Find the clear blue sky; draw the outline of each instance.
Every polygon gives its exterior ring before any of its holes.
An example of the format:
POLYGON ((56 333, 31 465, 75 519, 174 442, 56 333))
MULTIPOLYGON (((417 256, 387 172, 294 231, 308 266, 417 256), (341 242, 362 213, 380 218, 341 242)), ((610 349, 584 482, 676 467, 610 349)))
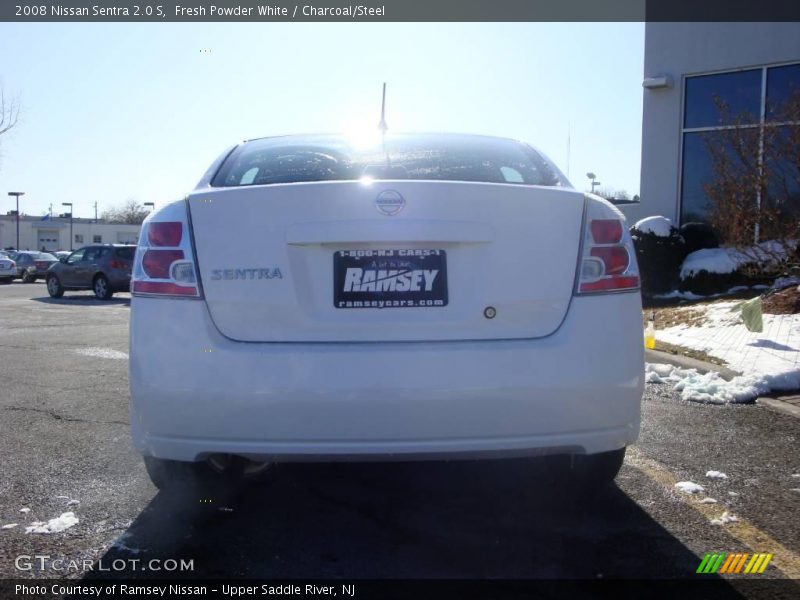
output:
POLYGON ((60 202, 74 202, 75 216, 91 217, 95 200, 102 210, 130 198, 160 204, 188 193, 213 159, 226 147, 246 138, 288 133, 331 132, 375 126, 379 119, 381 82, 388 81, 387 122, 393 131, 449 131, 491 134, 523 139, 542 149, 566 172, 568 129, 571 133, 570 180, 581 190, 587 186, 586 171, 594 171, 603 184, 638 194, 640 163, 644 24, 591 24, 439 24, 4 24, 0 25, 0 78, 7 92, 19 93, 24 111, 16 129, 0 137, 0 213, 13 205, 6 191, 25 191, 20 212, 43 215, 51 202, 55 213, 65 211, 60 202))

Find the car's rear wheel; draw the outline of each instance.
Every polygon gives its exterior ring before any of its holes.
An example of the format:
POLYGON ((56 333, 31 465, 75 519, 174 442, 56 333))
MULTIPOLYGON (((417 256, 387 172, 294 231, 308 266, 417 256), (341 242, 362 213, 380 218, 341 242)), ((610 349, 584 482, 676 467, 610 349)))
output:
POLYGON ((37 279, 35 275, 29 271, 25 271, 23 275, 22 280, 24 283, 34 283, 37 279))
POLYGON ((49 275, 46 281, 47 290, 49 295, 54 298, 61 298, 64 293, 64 289, 56 275, 49 275))
POLYGON ((110 287, 108 280, 104 275, 99 275, 95 277, 93 284, 93 290, 96 297, 101 300, 109 300, 113 296, 113 292, 110 287))
POLYGON ((224 455, 215 455, 203 461, 193 462, 176 461, 144 456, 145 467, 152 482, 160 490, 199 490, 211 488, 229 488, 244 484, 257 482, 264 479, 272 468, 272 463, 251 461, 240 457, 224 455))
POLYGON ((621 469, 625 457, 626 447, 616 450, 597 454, 585 455, 562 455, 551 457, 548 461, 548 470, 553 478, 561 485, 568 488, 586 490, 602 488, 611 484, 621 469))

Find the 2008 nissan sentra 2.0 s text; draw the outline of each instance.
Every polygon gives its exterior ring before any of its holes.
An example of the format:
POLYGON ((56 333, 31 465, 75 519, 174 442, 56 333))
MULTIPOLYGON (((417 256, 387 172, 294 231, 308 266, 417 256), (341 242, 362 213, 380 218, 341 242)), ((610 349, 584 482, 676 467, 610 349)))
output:
POLYGON ((631 241, 622 214, 603 199, 576 191, 549 160, 528 145, 510 140, 466 134, 389 135, 373 144, 357 144, 338 136, 285 136, 247 141, 220 156, 191 194, 150 214, 141 231, 132 277, 130 360, 132 438, 158 488, 266 476, 272 463, 282 461, 437 459, 550 456, 569 473, 567 480, 597 485, 614 480, 627 448, 638 437, 644 374, 639 278, 631 241))

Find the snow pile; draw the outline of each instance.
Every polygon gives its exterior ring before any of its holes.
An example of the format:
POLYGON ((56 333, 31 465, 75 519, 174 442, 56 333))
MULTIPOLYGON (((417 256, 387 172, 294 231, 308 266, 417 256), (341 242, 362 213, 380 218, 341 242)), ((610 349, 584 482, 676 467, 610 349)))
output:
POLYGON ((747 403, 773 390, 800 388, 800 370, 794 373, 774 376, 753 374, 738 376, 726 382, 717 372, 700 373, 694 369, 683 369, 672 365, 647 363, 646 368, 646 383, 668 383, 673 385, 673 390, 680 392, 682 400, 712 404, 747 403))
POLYGON ((712 470, 710 470, 706 472, 706 477, 714 479, 728 479, 728 477, 725 473, 718 471, 712 470))
POLYGON ((32 523, 30 527, 26 527, 25 533, 54 533, 61 532, 77 524, 79 520, 73 512, 65 512, 58 517, 51 519, 46 523, 38 521, 32 523))
POLYGON ((683 481, 675 483, 675 487, 685 493, 692 494, 699 493, 704 491, 704 487, 700 485, 690 481, 683 481))
POLYGON ((6 524, 1 526, 0 529, 2 530, 6 530, 14 528, 18 526, 18 524, 14 523, 9 523, 11 524, 6 524))
POLYGON ((732 522, 736 522, 739 520, 736 516, 725 511, 719 518, 710 520, 711 524, 716 525, 721 525, 726 524, 732 522))
POLYGON ((698 250, 689 254, 684 260, 679 276, 683 280, 693 276, 704 270, 710 273, 725 274, 732 273, 741 267, 747 264, 759 263, 763 265, 777 264, 785 260, 789 254, 784 246, 776 241, 766 241, 741 251, 734 248, 714 248, 698 250))
POLYGON ((24 513, 28 513, 30 512, 30 508, 26 507, 24 507, 20 509, 19 512, 24 513))
POLYGON ((746 264, 750 260, 743 260, 745 256, 735 250, 728 248, 711 248, 709 249, 702 249, 691 253, 685 258, 680 271, 680 278, 684 280, 697 274, 704 270, 710 273, 726 274, 735 272, 741 265, 746 264))
POLYGON ((707 498, 703 498, 700 502, 702 504, 716 504, 717 500, 711 497, 705 497, 707 498))
POLYGON ((75 349, 75 352, 82 355, 92 357, 123 360, 129 359, 127 353, 105 348, 91 347, 89 348, 85 348, 75 349))
POLYGON ((640 220, 634 224, 634 228, 643 233, 651 233, 658 237, 669 237, 673 228, 672 222, 668 218, 661 216, 652 216, 640 220))

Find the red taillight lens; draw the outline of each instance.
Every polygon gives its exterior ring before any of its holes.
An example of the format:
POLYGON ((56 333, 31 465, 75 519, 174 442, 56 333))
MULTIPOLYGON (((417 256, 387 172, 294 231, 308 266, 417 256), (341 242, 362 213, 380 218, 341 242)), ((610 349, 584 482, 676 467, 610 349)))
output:
POLYGON ((109 263, 109 267, 113 269, 123 269, 125 266, 122 262, 115 259, 112 259, 109 263))
POLYGON ((621 241, 623 233, 622 223, 616 219, 596 219, 591 221, 590 226, 591 233, 594 243, 599 244, 615 244, 621 241))
POLYGON ((580 286, 580 292, 598 292, 631 289, 636 289, 639 285, 639 276, 614 276, 595 281, 582 283, 580 286))
POLYGON ((180 246, 182 237, 182 231, 183 227, 181 222, 155 222, 148 225, 148 241, 152 246, 171 247, 175 247, 180 246))
POLYGON ((630 264, 630 257, 627 250, 624 246, 606 246, 604 247, 595 247, 591 249, 590 255, 600 259, 603 263, 605 267, 605 275, 618 275, 624 273, 630 264))
POLYGON ((142 267, 148 277, 155 279, 170 279, 169 271, 171 264, 177 260, 184 260, 184 253, 182 250, 147 250, 142 259, 142 267))
POLYGON ((158 294, 178 296, 197 296, 197 288, 193 286, 189 287, 167 282, 133 281, 131 292, 151 294, 158 294))

